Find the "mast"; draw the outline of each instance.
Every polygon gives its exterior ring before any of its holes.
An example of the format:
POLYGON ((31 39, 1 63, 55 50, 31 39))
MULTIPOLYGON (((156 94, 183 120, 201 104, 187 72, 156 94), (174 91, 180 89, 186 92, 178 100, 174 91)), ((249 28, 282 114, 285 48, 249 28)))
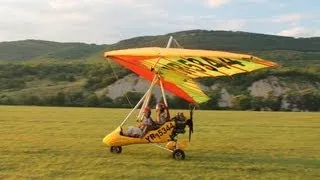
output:
MULTIPOLYGON (((155 72, 155 73, 154 77, 148 90, 147 91, 139 101, 136 105, 130 112, 121 124, 120 127, 122 127, 134 111, 142 104, 141 108, 137 117, 137 121, 141 121, 143 117, 143 112, 144 110, 148 105, 150 101, 151 95, 152 97, 152 92, 156 83, 157 84, 158 80, 159 82, 163 98, 164 103, 168 108, 168 105, 164 89, 160 73, 161 68, 156 70, 153 68, 150 70, 155 72)), ((170 36, 169 40, 167 44, 166 48, 170 48, 171 45, 173 41, 178 45, 177 41, 172 37, 174 36, 170 36)), ((155 68, 155 66, 161 58, 159 58, 154 66, 155 68)))
POLYGON ((151 96, 154 85, 157 83, 158 79, 156 76, 155 76, 149 88, 142 98, 139 101, 136 105, 131 111, 120 125, 120 127, 122 127, 134 111, 143 103, 142 109, 141 107, 138 118, 139 121, 140 116, 142 116, 144 108, 148 105, 147 103, 148 99, 149 101, 148 96, 151 96))
POLYGON ((173 38, 173 36, 170 36, 169 40, 167 44, 166 48, 170 48, 173 38))

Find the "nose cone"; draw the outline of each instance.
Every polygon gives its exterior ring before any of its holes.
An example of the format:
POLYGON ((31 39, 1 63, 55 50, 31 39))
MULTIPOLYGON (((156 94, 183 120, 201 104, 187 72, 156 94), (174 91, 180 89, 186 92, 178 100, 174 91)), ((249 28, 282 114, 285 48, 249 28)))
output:
POLYGON ((116 144, 117 140, 118 137, 119 139, 121 129, 120 128, 119 126, 118 128, 114 130, 114 131, 109 134, 103 139, 103 143, 108 146, 114 146, 116 144))
POLYGON ((107 136, 103 138, 103 143, 108 146, 110 146, 110 134, 108 135, 107 136))

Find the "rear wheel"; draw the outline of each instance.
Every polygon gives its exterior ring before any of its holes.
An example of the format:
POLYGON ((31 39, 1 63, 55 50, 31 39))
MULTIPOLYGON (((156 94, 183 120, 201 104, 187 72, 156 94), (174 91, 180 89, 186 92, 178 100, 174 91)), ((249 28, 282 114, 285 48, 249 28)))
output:
POLYGON ((173 155, 172 153, 174 159, 181 160, 185 159, 185 154, 183 150, 177 149, 173 151, 173 155))
POLYGON ((110 148, 110 152, 114 154, 120 154, 122 151, 122 147, 120 146, 111 146, 110 148))

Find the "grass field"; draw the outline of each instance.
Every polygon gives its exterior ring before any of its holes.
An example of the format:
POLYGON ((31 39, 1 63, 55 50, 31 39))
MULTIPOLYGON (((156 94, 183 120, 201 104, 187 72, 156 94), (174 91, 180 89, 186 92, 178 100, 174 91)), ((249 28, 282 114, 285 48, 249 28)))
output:
MULTIPOLYGON (((287 179, 315 179, 320 178, 320 113, 268 112, 205 111, 195 111, 195 131, 186 153, 186 159, 182 161, 177 161, 171 158, 171 153, 150 145, 136 145, 123 147, 123 153, 119 155, 110 154, 107 148, 102 144, 102 138, 117 127, 130 110, 118 109, 71 108, 34 107, 18 106, 0 106, 0 179, 152 179, 287 179)), ((183 138, 188 138, 186 133, 183 138)))

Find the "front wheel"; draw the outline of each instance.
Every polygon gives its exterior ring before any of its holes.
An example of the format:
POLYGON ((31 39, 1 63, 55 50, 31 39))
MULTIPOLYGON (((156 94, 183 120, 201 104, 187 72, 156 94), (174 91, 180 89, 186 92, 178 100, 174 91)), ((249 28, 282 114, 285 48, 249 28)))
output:
POLYGON ((111 146, 110 148, 110 152, 114 154, 120 154, 122 151, 122 147, 120 146, 111 146))
POLYGON ((177 149, 173 151, 173 155, 172 153, 174 159, 181 160, 185 159, 185 154, 183 150, 177 149))

